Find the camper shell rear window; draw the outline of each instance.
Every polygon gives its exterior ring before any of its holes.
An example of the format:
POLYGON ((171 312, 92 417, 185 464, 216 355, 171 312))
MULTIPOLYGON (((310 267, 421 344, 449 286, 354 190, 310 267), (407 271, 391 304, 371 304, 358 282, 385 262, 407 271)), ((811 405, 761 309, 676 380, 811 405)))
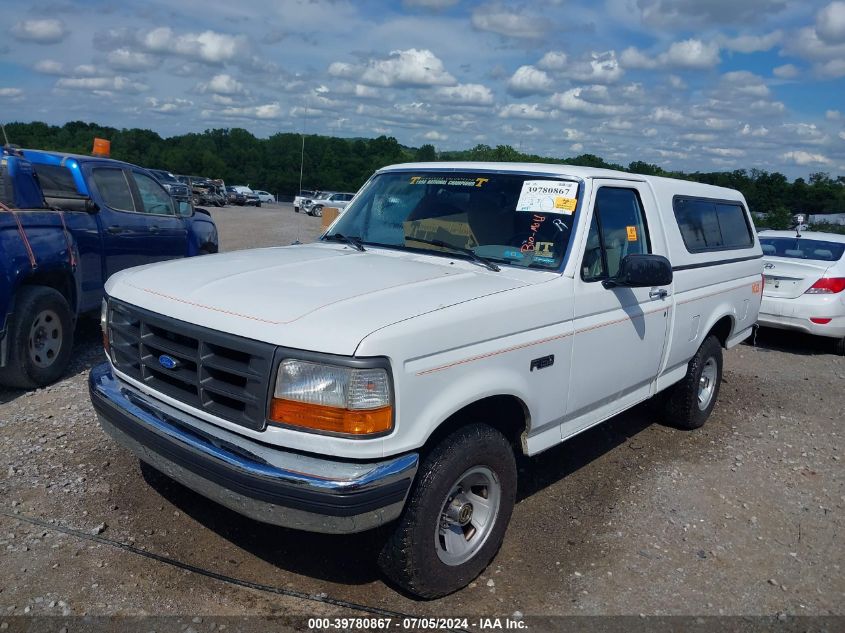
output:
POLYGON ((673 200, 673 210, 685 245, 689 253, 697 253, 751 248, 754 244, 753 232, 745 209, 741 202, 684 196, 675 196, 673 200))

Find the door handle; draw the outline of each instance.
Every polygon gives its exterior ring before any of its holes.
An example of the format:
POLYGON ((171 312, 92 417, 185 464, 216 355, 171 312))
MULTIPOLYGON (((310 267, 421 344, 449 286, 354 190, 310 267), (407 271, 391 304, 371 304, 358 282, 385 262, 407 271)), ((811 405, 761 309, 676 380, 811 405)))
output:
POLYGON ((125 232, 126 228, 116 225, 112 225, 106 228, 106 230, 111 234, 119 234, 125 232))
POLYGON ((153 225, 148 228, 149 232, 156 233, 158 233, 160 230, 158 226, 154 225, 153 225))
POLYGON ((655 300, 661 300, 666 298, 669 294, 667 290, 663 289, 656 290, 651 290, 649 294, 650 299, 655 300))

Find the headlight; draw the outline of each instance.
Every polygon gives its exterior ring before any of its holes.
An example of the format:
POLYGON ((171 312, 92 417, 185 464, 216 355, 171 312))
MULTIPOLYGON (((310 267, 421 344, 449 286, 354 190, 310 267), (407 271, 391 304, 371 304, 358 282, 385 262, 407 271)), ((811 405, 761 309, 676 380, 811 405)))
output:
POLYGON ((392 397, 388 372, 383 368, 356 368, 317 363, 292 359, 284 359, 279 366, 269 417, 272 422, 315 430, 360 436, 384 433, 392 429, 393 422, 392 397))

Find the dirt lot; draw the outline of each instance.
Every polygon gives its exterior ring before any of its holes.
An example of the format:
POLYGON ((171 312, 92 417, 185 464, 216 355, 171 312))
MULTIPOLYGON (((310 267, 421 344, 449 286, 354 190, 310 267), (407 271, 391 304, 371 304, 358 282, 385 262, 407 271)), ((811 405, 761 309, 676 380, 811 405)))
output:
MULTIPOLYGON (((238 516, 145 469, 100 431, 87 397, 87 370, 102 359, 97 322, 88 318, 80 324, 73 366, 64 381, 31 393, 0 390, 0 618, 26 614, 171 614, 208 616, 302 614, 355 615, 364 607, 417 615, 492 616, 604 614, 707 615, 845 615, 845 453, 845 359, 831 355, 823 341, 763 331, 756 347, 744 344, 728 353, 720 400, 709 423, 700 431, 684 432, 658 425, 644 405, 522 465, 519 502, 501 552, 480 578, 463 591, 436 602, 417 602, 384 583, 374 562, 383 534, 370 533, 349 537, 318 536, 266 526, 238 516)), ((213 210, 225 250, 312 240, 319 232, 319 220, 294 214, 289 205, 213 210)))

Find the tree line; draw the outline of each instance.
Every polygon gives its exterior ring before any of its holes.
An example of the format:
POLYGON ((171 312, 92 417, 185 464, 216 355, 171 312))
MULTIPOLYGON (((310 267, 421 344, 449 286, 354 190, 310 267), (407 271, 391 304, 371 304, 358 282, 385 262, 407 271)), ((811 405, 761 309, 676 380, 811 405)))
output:
POLYGON ((59 127, 38 122, 6 124, 6 132, 10 142, 21 147, 87 154, 91 152, 94 136, 111 141, 111 157, 146 167, 165 169, 177 174, 196 175, 223 179, 229 184, 244 184, 284 196, 293 196, 300 188, 300 165, 303 188, 345 191, 356 191, 376 169, 392 163, 447 160, 543 162, 622 170, 640 174, 679 178, 737 189, 744 194, 752 211, 767 214, 766 225, 775 228, 787 228, 793 213, 820 214, 845 212, 845 177, 821 172, 791 181, 783 174, 755 169, 724 172, 693 172, 667 171, 656 165, 636 160, 626 166, 608 162, 598 156, 587 154, 569 158, 546 157, 523 153, 507 145, 479 145, 467 150, 438 152, 431 143, 415 148, 401 145, 395 138, 385 136, 369 139, 279 133, 262 140, 243 128, 215 129, 163 138, 156 132, 145 129, 121 129, 73 120, 59 127))

